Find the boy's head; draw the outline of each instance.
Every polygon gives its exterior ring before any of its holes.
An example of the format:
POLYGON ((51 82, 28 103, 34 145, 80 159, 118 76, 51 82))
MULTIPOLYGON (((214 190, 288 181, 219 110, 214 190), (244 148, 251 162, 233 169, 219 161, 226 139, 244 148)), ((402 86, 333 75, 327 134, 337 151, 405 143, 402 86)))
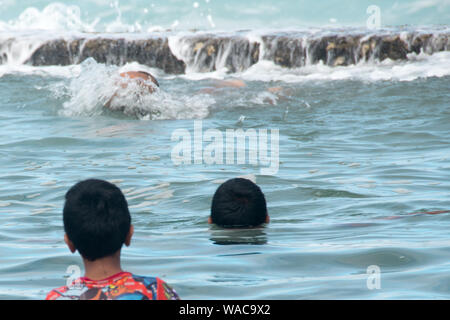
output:
POLYGON ((131 218, 126 200, 120 189, 111 183, 101 180, 93 179, 89 179, 75 184, 65 195, 65 203, 63 211, 63 219, 66 236, 66 241, 72 251, 78 250, 82 257, 90 261, 113 255, 120 250, 123 244, 129 245, 132 233, 131 218))
POLYGON ((249 180, 242 178, 237 178, 226 181, 216 191, 213 197, 209 222, 216 224, 222 227, 254 227, 269 222, 269 218, 267 210, 265 197, 261 190, 256 184, 249 180))

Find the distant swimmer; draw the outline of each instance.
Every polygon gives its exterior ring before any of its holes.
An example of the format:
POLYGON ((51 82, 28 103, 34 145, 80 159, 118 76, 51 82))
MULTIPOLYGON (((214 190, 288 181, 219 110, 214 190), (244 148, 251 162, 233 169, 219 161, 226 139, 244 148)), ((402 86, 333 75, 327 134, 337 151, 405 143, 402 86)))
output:
MULTIPOLYGON (((120 88, 127 89, 129 84, 133 82, 137 84, 140 88, 147 89, 139 94, 155 93, 160 86, 156 78, 151 74, 147 72, 143 71, 129 71, 120 73, 120 77, 124 78, 124 81, 120 81, 120 88)), ((213 93, 219 89, 224 88, 239 88, 247 86, 242 80, 236 79, 231 80, 214 80, 212 86, 212 87, 201 90, 200 89, 200 93, 213 93)), ((113 107, 113 101, 119 97, 119 93, 117 90, 114 94, 105 105, 108 108, 112 110, 122 109, 124 107, 113 107)))
MULTIPOLYGON (((144 108, 134 108, 129 105, 131 101, 139 101, 147 95, 152 94, 158 91, 160 86, 156 78, 150 73, 143 71, 127 71, 119 74, 122 79, 117 82, 118 88, 109 100, 105 103, 105 107, 113 111, 118 111, 130 114, 145 116, 149 112, 144 108), (133 88, 138 90, 124 91, 132 83, 138 85, 133 88)), ((199 93, 208 94, 215 94, 225 89, 239 89, 244 88, 248 85, 242 80, 238 79, 219 80, 215 78, 208 87, 199 90, 199 93)), ((267 94, 270 94, 264 100, 265 103, 273 105, 276 104, 276 100, 285 98, 291 94, 281 87, 272 87, 267 89, 267 94)))
POLYGON ((213 80, 212 85, 212 87, 208 87, 201 90, 200 89, 200 93, 205 93, 210 94, 214 93, 218 90, 224 88, 241 88, 246 87, 246 86, 245 82, 239 79, 233 79, 229 80, 213 80))

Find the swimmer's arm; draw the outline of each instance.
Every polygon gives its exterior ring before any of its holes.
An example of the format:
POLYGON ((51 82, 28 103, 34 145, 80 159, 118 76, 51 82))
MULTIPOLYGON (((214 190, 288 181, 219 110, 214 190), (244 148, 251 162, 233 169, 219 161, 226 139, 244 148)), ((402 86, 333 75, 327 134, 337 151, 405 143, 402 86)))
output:
POLYGON ((117 90, 105 104, 104 106, 109 109, 111 108, 111 104, 113 100, 117 97, 117 90))
POLYGON ((227 87, 238 88, 245 87, 246 85, 246 84, 243 80, 237 79, 233 79, 231 80, 217 80, 217 81, 214 86, 217 88, 222 88, 227 87))
MULTIPOLYGON (((211 94, 215 94, 219 90, 223 88, 239 88, 246 87, 246 83, 242 80, 238 79, 233 79, 231 80, 216 80, 212 87, 205 88, 199 91, 199 93, 211 94)), ((281 100, 285 100, 292 95, 292 91, 288 88, 286 89, 280 86, 276 87, 271 87, 266 90, 277 97, 275 100, 267 98, 264 101, 269 104, 272 105, 276 104, 276 100, 281 100)))
MULTIPOLYGON (((238 79, 235 79, 231 80, 217 80, 217 82, 215 85, 216 88, 222 88, 226 87, 237 88, 246 87, 246 83, 242 80, 238 79)), ((276 87, 271 87, 266 90, 270 92, 277 95, 289 95, 291 94, 290 90, 288 90, 280 86, 276 87)))
MULTIPOLYGON (((213 88, 205 88, 203 91, 207 93, 212 92, 217 89, 226 88, 239 88, 246 87, 246 83, 242 80, 240 79, 234 79, 230 80, 215 80, 215 83, 213 84, 213 88)), ((288 96, 292 93, 288 90, 286 90, 282 87, 278 86, 279 87, 271 87, 266 90, 270 92, 277 95, 283 95, 287 93, 288 96)))
POLYGON ((223 88, 239 88, 244 87, 246 86, 245 82, 239 79, 233 79, 231 80, 214 80, 211 86, 203 89, 198 92, 200 93, 213 94, 217 92, 219 90, 223 88))

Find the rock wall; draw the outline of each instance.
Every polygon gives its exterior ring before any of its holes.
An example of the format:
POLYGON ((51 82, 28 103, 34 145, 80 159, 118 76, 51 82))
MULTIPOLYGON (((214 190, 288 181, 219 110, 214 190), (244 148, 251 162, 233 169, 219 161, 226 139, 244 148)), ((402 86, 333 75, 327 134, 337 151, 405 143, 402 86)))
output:
MULTIPOLYGON (((330 66, 343 66, 355 64, 361 61, 406 60, 408 54, 424 52, 430 54, 442 51, 450 51, 449 34, 443 33, 432 34, 410 32, 377 34, 337 34, 317 37, 293 33, 263 35, 256 40, 250 40, 244 35, 189 34, 170 40, 166 35, 152 36, 147 39, 108 38, 107 36, 76 38, 71 40, 57 39, 45 41, 34 51, 26 62, 35 66, 78 64, 90 56, 100 63, 120 65, 134 61, 152 67, 159 68, 170 74, 182 74, 187 71, 210 72, 225 67, 231 72, 243 71, 262 59, 273 61, 275 64, 288 68, 296 68, 321 62, 330 66)), ((7 63, 8 55, 4 53, 0 55, 0 63, 7 63)))
POLYGON ((63 65, 78 64, 90 56, 100 63, 122 65, 126 63, 135 61, 141 64, 162 69, 167 73, 179 74, 184 73, 186 67, 185 63, 174 56, 169 48, 167 38, 155 38, 143 40, 130 41, 123 39, 94 38, 96 39, 76 39, 69 42, 66 40, 53 40, 45 43, 35 51, 27 62, 35 66, 52 65, 63 65))

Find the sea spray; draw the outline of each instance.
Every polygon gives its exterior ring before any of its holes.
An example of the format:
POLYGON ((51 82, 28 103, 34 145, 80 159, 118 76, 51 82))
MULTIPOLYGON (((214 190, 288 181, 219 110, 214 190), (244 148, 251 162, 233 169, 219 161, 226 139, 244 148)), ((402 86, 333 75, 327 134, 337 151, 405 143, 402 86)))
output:
POLYGON ((145 120, 186 119, 203 119, 209 115, 210 107, 216 102, 212 96, 195 92, 191 95, 180 94, 168 92, 162 87, 152 94, 136 82, 120 77, 121 72, 133 70, 137 71, 148 70, 150 68, 136 64, 127 65, 121 68, 98 63, 90 57, 82 63, 79 75, 69 80, 69 83, 63 82, 52 87, 55 97, 64 91, 67 99, 63 104, 63 108, 59 113, 65 116, 93 116, 113 112, 118 114, 145 120), (127 80, 126 89, 120 85, 127 80), (110 107, 106 107, 109 101, 110 107))

